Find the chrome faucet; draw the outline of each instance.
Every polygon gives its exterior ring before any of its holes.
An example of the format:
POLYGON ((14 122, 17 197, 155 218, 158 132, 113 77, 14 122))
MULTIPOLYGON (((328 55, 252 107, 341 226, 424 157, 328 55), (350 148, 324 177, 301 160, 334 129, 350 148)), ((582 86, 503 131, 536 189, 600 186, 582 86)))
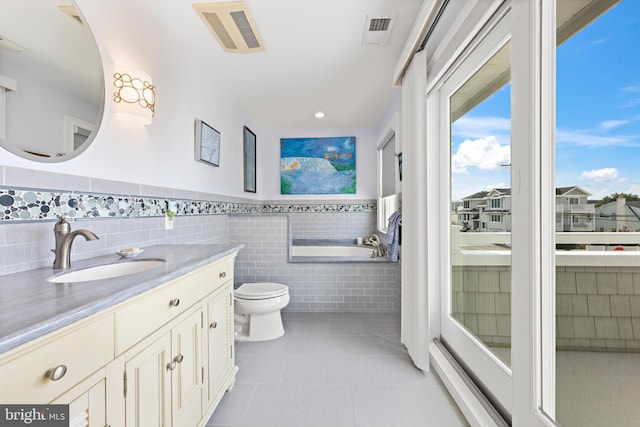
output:
POLYGON ((83 236, 87 240, 96 240, 100 238, 89 230, 82 229, 71 231, 71 227, 63 215, 54 226, 55 244, 55 249, 52 249, 55 255, 55 259, 53 265, 53 269, 68 269, 70 266, 70 259, 71 247, 74 239, 79 235, 83 236))
POLYGON ((374 246, 372 247, 376 250, 375 251, 372 255, 374 257, 381 257, 385 255, 385 253, 384 249, 380 243, 380 241, 378 235, 374 233, 369 236, 364 242, 365 245, 374 246))

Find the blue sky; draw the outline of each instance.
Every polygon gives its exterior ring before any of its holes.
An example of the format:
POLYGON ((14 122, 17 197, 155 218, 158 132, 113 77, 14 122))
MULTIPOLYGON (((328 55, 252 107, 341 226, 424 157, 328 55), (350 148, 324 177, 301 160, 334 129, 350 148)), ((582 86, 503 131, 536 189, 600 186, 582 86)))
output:
MULTIPOLYGON (((556 183, 557 187, 577 185, 592 193, 593 200, 615 192, 640 193, 640 0, 624 0, 557 48, 557 74, 556 183)), ((501 165, 508 164, 510 139, 509 124, 510 87, 508 84, 453 124, 452 140, 453 194, 454 199, 494 187, 509 187, 509 168, 501 165)))

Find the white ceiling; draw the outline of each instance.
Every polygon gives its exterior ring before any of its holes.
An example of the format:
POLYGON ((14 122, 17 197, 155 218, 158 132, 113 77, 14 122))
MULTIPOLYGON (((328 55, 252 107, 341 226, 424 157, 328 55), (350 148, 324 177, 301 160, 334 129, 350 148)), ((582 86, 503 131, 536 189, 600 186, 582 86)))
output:
POLYGON ((201 46, 212 49, 219 60, 220 67, 215 72, 225 86, 254 119, 263 125, 275 127, 372 127, 377 125, 393 95, 393 73, 398 63, 400 55, 423 1, 421 0, 246 0, 247 4, 266 47, 264 52, 244 54, 225 53, 199 17, 194 12, 194 24, 206 29, 209 35, 201 46), (389 43, 385 46, 361 46, 367 14, 397 17, 389 43), (312 116, 319 109, 328 115, 322 121, 312 116))
MULTIPOLYGON (((192 6, 193 0, 174 0, 163 2, 141 0, 152 7, 151 13, 170 31, 180 32, 180 39, 190 41, 214 56, 216 67, 211 74, 259 125, 264 127, 369 128, 377 125, 394 94, 393 75, 402 50, 422 4, 422 0, 245 0, 266 48, 263 52, 243 54, 226 53, 192 6), (371 14, 389 16, 395 19, 389 43, 384 46, 362 46, 366 17, 371 14), (319 109, 328 115, 320 121, 312 116, 319 109)), ((56 2, 49 0, 29 0, 41 2, 59 15, 56 2)), ((4 5, 5 24, 9 18, 4 5)), ((68 25, 77 32, 77 25, 68 25)), ((3 24, 3 31, 7 32, 8 26, 3 24)))

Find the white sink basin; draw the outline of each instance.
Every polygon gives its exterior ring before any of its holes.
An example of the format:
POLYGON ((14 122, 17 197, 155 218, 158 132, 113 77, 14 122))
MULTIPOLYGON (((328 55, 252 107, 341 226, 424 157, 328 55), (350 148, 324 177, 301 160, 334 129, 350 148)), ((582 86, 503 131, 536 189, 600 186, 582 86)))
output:
POLYGON ((99 265, 71 271, 67 271, 56 274, 46 280, 53 283, 72 283, 106 279, 134 274, 142 272, 164 265, 165 260, 161 259, 140 259, 99 265))

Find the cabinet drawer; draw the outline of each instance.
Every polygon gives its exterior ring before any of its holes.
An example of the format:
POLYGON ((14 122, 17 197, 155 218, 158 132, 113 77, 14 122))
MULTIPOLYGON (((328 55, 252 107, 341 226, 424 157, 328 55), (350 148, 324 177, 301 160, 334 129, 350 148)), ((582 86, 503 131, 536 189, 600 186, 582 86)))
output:
POLYGON ((219 261, 205 266, 141 296, 116 311, 116 353, 120 354, 193 305, 233 277, 234 256, 230 256, 219 261))
POLYGON ((234 269, 234 263, 235 255, 223 259, 207 267, 208 269, 207 278, 205 284, 205 296, 216 290, 228 281, 233 279, 234 269))
POLYGON ((51 334, 38 343, 25 347, 24 351, 19 350, 2 363, 0 369, 4 386, 0 388, 0 403, 26 403, 43 404, 49 402, 109 362, 113 359, 113 321, 110 314, 60 333, 56 332, 51 334), (66 368, 64 375, 59 379, 55 380, 47 376, 47 372, 56 368, 58 366, 58 374, 66 368))
POLYGON ((175 280, 157 289, 143 295, 115 312, 116 334, 116 353, 120 354, 178 315, 182 313, 202 298, 203 292, 202 287, 196 282, 184 277, 175 280))

